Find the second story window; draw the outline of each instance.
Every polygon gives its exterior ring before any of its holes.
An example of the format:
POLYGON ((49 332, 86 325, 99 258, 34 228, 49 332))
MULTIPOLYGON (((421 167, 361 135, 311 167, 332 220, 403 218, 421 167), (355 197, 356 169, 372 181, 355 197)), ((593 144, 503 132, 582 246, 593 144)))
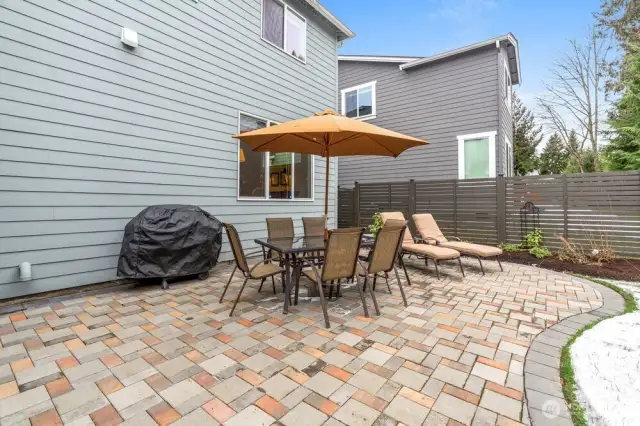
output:
POLYGON ((376 81, 371 82, 341 90, 341 105, 342 113, 348 117, 361 119, 365 120, 375 118, 376 116, 376 81))
POLYGON ((306 62, 306 20, 285 3, 278 0, 263 0, 262 7, 262 38, 268 42, 284 51, 302 62, 306 62))

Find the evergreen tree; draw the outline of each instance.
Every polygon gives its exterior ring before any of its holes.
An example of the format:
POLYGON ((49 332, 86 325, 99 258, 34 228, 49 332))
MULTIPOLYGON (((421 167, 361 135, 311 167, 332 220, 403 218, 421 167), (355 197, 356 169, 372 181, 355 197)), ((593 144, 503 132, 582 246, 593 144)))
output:
POLYGON ((556 174, 562 174, 567 167, 569 155, 560 136, 555 132, 548 140, 539 158, 539 170, 541 175, 556 174))
POLYGON ((514 151, 514 170, 517 175, 525 175, 538 169, 538 159, 536 153, 536 149, 543 137, 542 133, 541 126, 537 125, 534 114, 524 105, 514 91, 512 101, 513 123, 514 151))
POLYGON ((640 46, 630 48, 630 52, 624 57, 625 71, 621 79, 621 86, 624 93, 620 99, 616 101, 610 114, 610 123, 613 131, 611 140, 604 150, 610 170, 640 170, 640 46))

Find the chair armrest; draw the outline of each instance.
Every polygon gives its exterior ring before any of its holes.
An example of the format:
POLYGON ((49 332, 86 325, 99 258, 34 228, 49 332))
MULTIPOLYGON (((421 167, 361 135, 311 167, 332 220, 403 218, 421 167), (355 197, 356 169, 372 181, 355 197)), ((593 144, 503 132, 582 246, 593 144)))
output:
POLYGON ((425 238, 419 238, 420 242, 423 242, 427 244, 434 245, 438 245, 438 240, 432 237, 427 237, 425 238))
POLYGON ((249 258, 251 257, 255 257, 259 255, 262 256, 264 256, 264 253, 261 249, 260 251, 256 251, 248 253, 245 253, 245 257, 249 258))
POLYGON ((462 240, 458 237, 452 236, 454 237, 449 237, 452 239, 457 241, 461 241, 462 240))

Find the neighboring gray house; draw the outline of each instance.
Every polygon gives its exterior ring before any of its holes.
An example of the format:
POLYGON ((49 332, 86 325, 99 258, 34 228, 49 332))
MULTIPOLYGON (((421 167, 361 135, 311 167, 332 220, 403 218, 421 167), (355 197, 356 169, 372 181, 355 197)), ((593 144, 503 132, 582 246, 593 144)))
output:
POLYGON ((372 182, 487 177, 493 177, 499 174, 511 175, 513 171, 511 84, 520 84, 520 71, 517 39, 509 33, 503 36, 429 57, 339 56, 339 80, 341 111, 345 115, 366 120, 377 125, 429 141, 430 145, 410 149, 395 159, 387 157, 343 157, 339 159, 339 185, 351 188, 356 180, 361 183, 372 182))
MULTIPOLYGON (((337 106, 338 43, 355 35, 315 0, 138 0, 104 1, 4 0, 0 2, 0 299, 115 279, 123 228, 132 217, 149 205, 171 203, 199 205, 220 219, 236 224, 246 248, 251 248, 254 238, 266 235, 266 216, 292 216, 296 222, 297 232, 302 232, 301 217, 323 215, 324 179, 324 159, 306 156, 255 154, 231 137, 236 132, 299 118, 337 106), (17 266, 22 262, 32 263, 33 279, 21 283, 17 266)), ((335 211, 336 172, 331 175, 330 212, 335 211)), ((225 244, 221 259, 232 258, 225 244)), ((333 212, 329 219, 330 227, 336 222, 333 212)))

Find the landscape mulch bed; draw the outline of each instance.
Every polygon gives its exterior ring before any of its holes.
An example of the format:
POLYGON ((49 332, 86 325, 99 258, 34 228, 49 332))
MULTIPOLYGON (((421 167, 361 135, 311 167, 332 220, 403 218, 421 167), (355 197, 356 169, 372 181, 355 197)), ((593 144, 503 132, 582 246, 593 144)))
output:
POLYGON ((640 281, 640 259, 624 259, 620 258, 600 265, 590 264, 578 264, 562 261, 555 254, 551 257, 542 259, 538 259, 532 256, 527 252, 513 252, 503 253, 499 259, 502 261, 542 267, 556 271, 625 281, 640 281))

